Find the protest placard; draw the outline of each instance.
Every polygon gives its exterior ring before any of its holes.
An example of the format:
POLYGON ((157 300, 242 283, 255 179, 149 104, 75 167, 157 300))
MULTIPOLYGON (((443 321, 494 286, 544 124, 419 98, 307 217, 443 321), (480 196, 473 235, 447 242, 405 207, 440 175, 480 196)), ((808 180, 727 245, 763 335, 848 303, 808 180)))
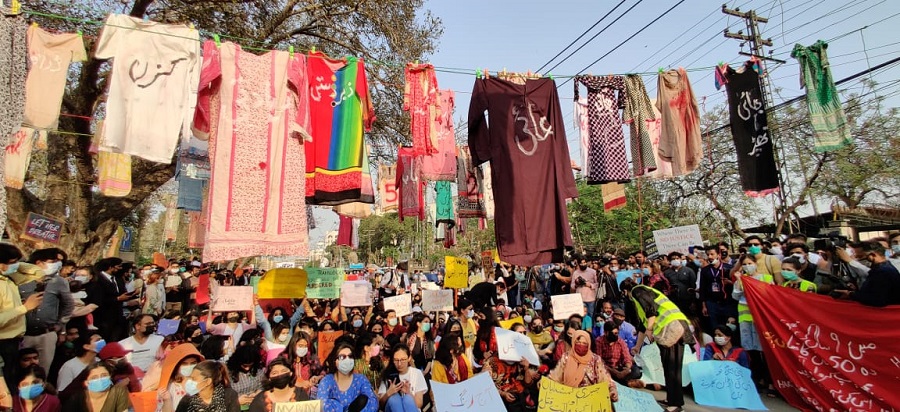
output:
POLYGON ((573 388, 556 382, 550 379, 545 378, 540 380, 539 389, 539 395, 538 412, 578 411, 587 410, 594 412, 613 412, 607 382, 585 387, 573 388), (589 404, 590 408, 586 408, 589 404))
POLYGON ((158 323, 157 334, 161 336, 168 336, 177 333, 178 329, 180 325, 180 321, 173 319, 160 319, 158 323))
POLYGON ((621 385, 616 382, 618 397, 618 401, 614 403, 616 411, 627 412, 625 411, 646 412, 663 412, 662 408, 653 396, 649 393, 630 388, 626 385, 621 385))
POLYGON ((198 277, 198 283, 196 291, 196 296, 195 298, 198 305, 209 303, 210 299, 209 280, 209 274, 205 274, 198 277))
POLYGON ((318 268, 308 267, 304 269, 307 275, 306 297, 313 299, 337 299, 340 295, 340 290, 341 286, 344 281, 345 274, 342 268, 318 268))
POLYGON ((343 331, 323 331, 317 333, 318 345, 318 353, 319 359, 325 360, 334 348, 336 339, 343 335, 343 331))
POLYGON ((694 386, 694 398, 697 404, 731 409, 767 410, 761 400, 751 377, 751 371, 735 362, 710 360, 691 363, 688 367, 694 386))
POLYGON ((511 330, 513 326, 517 323, 523 324, 523 325, 527 327, 529 325, 525 325, 525 324, 524 320, 520 317, 515 317, 517 318, 513 318, 506 320, 500 320, 499 323, 503 329, 510 330, 511 330))
POLYGON ((452 256, 445 256, 445 272, 444 287, 449 288, 468 288, 468 261, 465 259, 452 256))
POLYGON ((165 277, 165 288, 176 287, 180 287, 182 283, 183 279, 179 274, 170 274, 165 277))
MULTIPOLYGON (((664 385, 665 383, 664 372, 660 356, 659 346, 655 342, 649 345, 643 345, 640 354, 635 357, 635 363, 642 368, 642 375, 641 379, 644 383, 649 385, 654 383, 664 385)), ((697 356, 693 353, 688 345, 684 345, 684 350, 682 376, 683 386, 688 386, 691 382, 691 377, 687 366, 692 363, 697 362, 697 356)))
POLYGON ((372 284, 366 281, 345 281, 341 287, 341 306, 346 307, 364 307, 372 305, 372 284))
POLYGON ((523 358, 528 361, 530 365, 540 366, 540 360, 532 342, 528 337, 520 333, 515 332, 505 329, 496 327, 494 328, 499 356, 501 360, 513 361, 520 362, 523 358))
POLYGON ((703 239, 698 225, 688 225, 653 231, 654 240, 659 254, 666 255, 675 251, 685 254, 689 254, 689 247, 699 245, 703 245, 703 239))
POLYGON ((411 294, 406 293, 401 295, 385 298, 383 301, 384 309, 385 311, 392 310, 396 311, 396 316, 401 317, 411 313, 411 294))
POLYGON ((569 294, 551 296, 551 302, 554 320, 567 320, 571 314, 584 315, 584 303, 581 294, 577 293, 569 294))
POLYGON ((217 289, 217 293, 211 305, 211 311, 216 312, 241 311, 248 311, 253 309, 253 288, 250 286, 221 286, 217 289))
POLYGON ((153 391, 149 391, 147 392, 134 392, 128 394, 130 399, 132 408, 133 408, 134 412, 155 412, 158 405, 157 392, 153 391))
POLYGON ((293 268, 278 268, 267 271, 262 278, 251 277, 251 286, 256 281, 257 285, 256 292, 260 299, 291 298, 302 298, 306 296, 307 280, 307 271, 303 269, 293 268))
POLYGON ((290 402, 278 402, 274 403, 274 407, 272 412, 322 412, 322 400, 310 400, 312 401, 290 402))
POLYGON ((453 310, 453 291, 449 289, 443 289, 439 290, 422 290, 422 310, 426 312, 445 311, 449 312, 453 310))
POLYGON ((640 271, 638 270, 622 270, 615 272, 617 285, 621 285, 622 281, 623 281, 628 278, 632 277, 640 271))
POLYGON ((62 221, 54 219, 31 212, 28 215, 25 227, 20 237, 37 242, 45 242, 55 244, 59 243, 63 225, 62 221))
POLYGON ((494 411, 505 411, 506 409, 500 396, 496 386, 488 373, 484 372, 476 375, 469 379, 455 384, 446 384, 431 380, 432 391, 434 395, 435 409, 440 412, 458 412, 475 411, 479 412, 494 411))

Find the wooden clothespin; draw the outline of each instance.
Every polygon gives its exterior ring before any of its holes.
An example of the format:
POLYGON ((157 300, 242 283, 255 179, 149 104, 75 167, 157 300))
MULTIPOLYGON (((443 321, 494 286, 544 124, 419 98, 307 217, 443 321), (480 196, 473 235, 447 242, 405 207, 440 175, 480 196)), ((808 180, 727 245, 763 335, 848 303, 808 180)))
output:
POLYGON ((221 42, 219 34, 213 33, 213 39, 215 43, 217 48, 218 48, 221 46, 221 42))

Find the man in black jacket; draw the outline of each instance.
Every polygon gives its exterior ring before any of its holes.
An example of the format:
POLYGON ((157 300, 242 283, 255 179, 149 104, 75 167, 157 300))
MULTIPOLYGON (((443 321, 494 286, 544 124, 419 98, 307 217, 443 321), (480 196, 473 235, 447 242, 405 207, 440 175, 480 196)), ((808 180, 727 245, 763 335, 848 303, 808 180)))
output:
POLYGON ((106 258, 99 261, 95 266, 95 274, 92 280, 86 287, 87 298, 84 303, 94 303, 101 309, 94 312, 94 323, 98 328, 99 333, 107 342, 113 342, 121 340, 127 337, 128 326, 123 313, 123 302, 133 298, 134 294, 127 292, 124 283, 120 284, 115 275, 122 267, 123 261, 118 258, 106 258))

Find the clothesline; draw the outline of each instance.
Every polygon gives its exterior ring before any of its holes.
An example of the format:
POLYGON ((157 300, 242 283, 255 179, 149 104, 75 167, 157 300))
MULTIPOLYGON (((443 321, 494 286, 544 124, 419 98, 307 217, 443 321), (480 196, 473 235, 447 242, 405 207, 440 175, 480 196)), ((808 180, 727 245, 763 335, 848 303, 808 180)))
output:
MULTIPOLYGON (((492 71, 488 68, 463 68, 444 66, 434 66, 436 72, 463 75, 476 75, 491 72, 495 75, 502 72, 506 72, 506 69, 492 71)), ((104 22, 30 10, 26 10, 22 12, 34 16, 39 16, 48 18, 101 26, 108 25, 104 22)), ((194 29, 208 40, 220 41, 225 38, 253 43, 264 44, 261 41, 233 36, 216 33, 201 29, 194 29)), ((110 27, 139 31, 152 34, 191 40, 196 40, 195 38, 166 33, 162 33, 139 28, 108 24, 110 27)), ((364 59, 373 65, 394 68, 402 68, 406 65, 374 59, 364 59)), ((649 76, 658 74, 664 68, 660 67, 657 71, 649 72, 624 72, 620 73, 610 72, 611 75, 636 75, 649 76)), ((705 67, 687 68, 684 71, 691 72, 713 70, 717 66, 703 66, 705 67)), ((273 50, 243 45, 239 43, 242 49, 263 52, 269 52, 273 50)), ((569 79, 580 75, 557 75, 548 72, 544 77, 569 79)), ((320 56, 304 54, 307 58, 327 58, 324 56, 320 56)), ((289 46, 288 51, 294 51, 293 46, 289 46)), ((315 46, 310 50, 315 52, 315 46)), ((541 77, 537 72, 535 76, 541 77)))

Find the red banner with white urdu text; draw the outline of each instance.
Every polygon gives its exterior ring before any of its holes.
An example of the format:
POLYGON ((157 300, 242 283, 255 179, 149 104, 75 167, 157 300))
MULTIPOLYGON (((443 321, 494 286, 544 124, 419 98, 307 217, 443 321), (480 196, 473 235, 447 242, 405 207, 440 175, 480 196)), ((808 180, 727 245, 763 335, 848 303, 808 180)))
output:
POLYGON ((770 285, 751 279, 743 278, 745 292, 775 386, 791 405, 807 411, 897 411, 900 403, 900 307, 894 306, 879 308, 866 306, 850 301, 839 301, 826 296, 800 292, 794 289, 770 285))

